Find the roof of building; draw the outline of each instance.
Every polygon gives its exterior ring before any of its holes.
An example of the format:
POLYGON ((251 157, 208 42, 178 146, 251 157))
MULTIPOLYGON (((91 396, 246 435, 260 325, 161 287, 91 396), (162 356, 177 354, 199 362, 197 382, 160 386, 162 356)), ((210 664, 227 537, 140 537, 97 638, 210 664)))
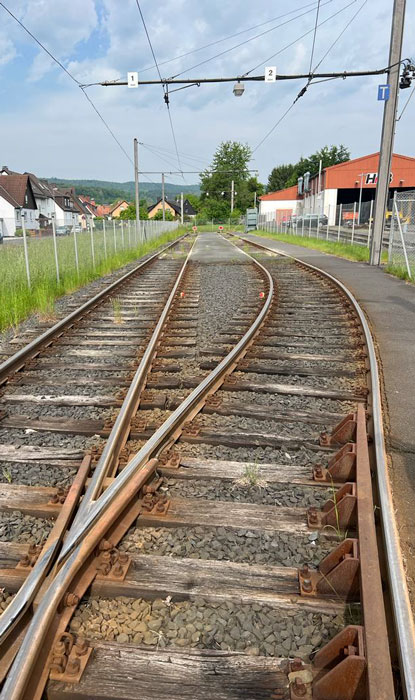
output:
POLYGON ((31 172, 24 173, 29 176, 29 177, 34 195, 39 198, 53 198, 52 185, 48 182, 39 178, 31 172))
POLYGON ((110 210, 108 213, 110 214, 123 204, 129 205, 128 201, 124 199, 117 201, 117 203, 111 206, 110 210))
MULTIPOLYGON (((183 204, 183 210, 184 214, 191 216, 196 214, 195 210, 187 199, 184 199, 183 204)), ((165 203, 173 209, 177 215, 181 215, 181 207, 180 203, 176 201, 174 202, 165 198, 165 203)), ((156 202, 156 203, 147 208, 150 213, 156 206, 162 202, 162 200, 160 197, 156 202)))
POLYGON ((29 177, 27 174, 14 174, 1 176, 0 182, 2 190, 2 196, 14 206, 33 209, 37 209, 29 177), (25 202, 25 197, 28 191, 32 196, 33 201, 31 206, 30 201, 25 202), (8 197, 3 194, 8 193, 8 197))
POLYGON ((266 194, 261 196, 260 199, 262 201, 287 200, 295 200, 299 198, 298 195, 297 184, 288 188, 266 194))
POLYGON ((96 206, 97 212, 97 216, 102 217, 109 215, 112 209, 112 205, 100 205, 100 204, 96 206))

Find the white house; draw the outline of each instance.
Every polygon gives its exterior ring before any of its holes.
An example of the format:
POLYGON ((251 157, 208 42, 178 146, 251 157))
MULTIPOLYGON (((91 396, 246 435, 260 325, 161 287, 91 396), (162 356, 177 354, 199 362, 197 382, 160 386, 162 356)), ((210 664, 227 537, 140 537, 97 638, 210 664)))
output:
POLYGON ((279 222, 289 220, 291 216, 297 214, 300 197, 298 196, 297 185, 284 189, 266 194, 260 197, 260 203, 259 212, 260 222, 275 221, 279 222))
POLYGON ((38 211, 30 180, 27 174, 0 174, 0 228, 4 236, 16 236, 16 230, 22 228, 22 214, 25 219, 25 225, 28 232, 39 230, 38 211))
POLYGON ((52 215, 56 214, 55 207, 53 185, 50 185, 47 181, 39 179, 37 176, 32 173, 26 173, 29 177, 39 214, 39 221, 40 227, 45 227, 51 224, 52 215))

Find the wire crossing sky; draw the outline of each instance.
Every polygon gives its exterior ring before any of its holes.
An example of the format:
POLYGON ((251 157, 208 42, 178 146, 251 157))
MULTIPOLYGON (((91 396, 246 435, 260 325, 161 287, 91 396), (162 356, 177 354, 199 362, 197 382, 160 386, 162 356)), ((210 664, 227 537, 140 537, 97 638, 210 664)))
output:
MULTIPOLYGON (((277 164, 293 162, 325 145, 345 143, 355 157, 379 150, 383 105, 377 101, 377 87, 384 78, 369 77, 346 80, 312 81, 301 98, 292 106, 306 82, 246 83, 243 97, 234 98, 231 84, 209 85, 168 91, 170 111, 166 119, 165 89, 144 86, 137 89, 90 87, 82 95, 79 86, 105 80, 126 79, 127 71, 137 71, 146 79, 179 75, 194 78, 192 66, 198 66, 197 77, 239 75, 261 73, 267 65, 275 65, 279 73, 312 73, 323 61, 323 71, 374 70, 387 65, 391 18, 391 0, 279 0, 277 13, 266 0, 205 1, 196 4, 191 0, 162 0, 157 14, 150 0, 125 0, 121 8, 118 0, 45 0, 41 3, 0 1, 0 83, 2 147, 2 163, 17 171, 32 171, 43 177, 54 177, 132 181, 133 137, 149 147, 140 147, 140 170, 195 170, 208 166, 218 145, 225 140, 236 140, 255 148, 251 167, 259 170, 261 180, 266 182, 271 169, 277 164), (2 5, 8 7, 15 18, 8 14, 2 5)), ((395 151, 415 156, 411 127, 415 114, 415 101, 410 90, 401 92, 395 151)), ((415 24, 415 8, 408 2, 403 56, 411 57, 413 49, 409 28, 415 24)), ((187 176, 188 181, 197 182, 198 177, 187 176)))

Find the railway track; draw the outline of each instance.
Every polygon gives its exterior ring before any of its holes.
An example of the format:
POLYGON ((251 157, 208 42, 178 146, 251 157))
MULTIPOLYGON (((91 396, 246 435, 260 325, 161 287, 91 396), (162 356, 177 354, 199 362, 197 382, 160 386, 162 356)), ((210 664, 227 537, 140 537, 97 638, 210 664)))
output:
MULTIPOLYGON (((121 303, 122 325, 98 309, 100 327, 91 354, 65 368, 68 358, 79 352, 79 332, 39 353, 35 368, 24 363, 18 383, 8 380, 2 399, 3 416, 0 425, 9 471, 0 505, 3 514, 18 513, 21 521, 0 543, 0 586, 4 587, 0 633, 3 643, 3 698, 123 698, 317 698, 321 700, 399 697, 400 683, 394 628, 389 619, 389 594, 377 547, 379 502, 371 480, 377 454, 367 440, 373 432, 373 392, 369 350, 359 311, 335 282, 279 255, 249 256, 246 242, 237 248, 223 238, 201 235, 189 259, 163 261, 170 268, 144 335, 137 333, 146 305, 132 316, 129 290, 121 303), (37 463, 38 479, 55 480, 53 487, 30 484, 14 465, 37 463), (132 377, 119 370, 120 362, 130 361, 134 351, 136 369, 132 377), (49 407, 58 396, 63 413, 50 416, 49 407), (36 414, 24 417, 20 406, 41 406, 36 414), (86 392, 67 393, 82 376, 86 392), (63 474, 69 493, 57 489, 63 474), (13 436, 18 444, 6 444, 6 435, 13 436)), ((13 371, 22 365, 22 352, 8 361, 13 371)))

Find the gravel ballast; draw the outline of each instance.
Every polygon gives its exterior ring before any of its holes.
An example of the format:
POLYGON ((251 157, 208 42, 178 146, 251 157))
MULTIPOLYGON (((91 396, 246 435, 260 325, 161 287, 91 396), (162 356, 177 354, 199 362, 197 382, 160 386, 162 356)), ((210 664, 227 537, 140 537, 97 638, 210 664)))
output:
POLYGON ((102 639, 124 643, 131 643, 160 648, 170 647, 240 651, 250 655, 285 657, 296 655, 306 659, 323 644, 334 636, 344 625, 343 616, 338 614, 322 614, 295 609, 274 608, 266 605, 235 604, 231 602, 213 603, 203 600, 175 602, 168 599, 149 600, 121 597, 112 600, 101 598, 84 601, 76 611, 70 625, 70 631, 88 638, 102 639))
POLYGON ((121 543, 119 548, 132 554, 152 554, 197 559, 208 559, 229 561, 243 563, 277 565, 291 567, 296 567, 306 563, 317 566, 321 560, 333 548, 333 542, 315 531, 306 536, 281 533, 274 533, 219 527, 204 527, 198 526, 173 528, 131 527, 121 543))

